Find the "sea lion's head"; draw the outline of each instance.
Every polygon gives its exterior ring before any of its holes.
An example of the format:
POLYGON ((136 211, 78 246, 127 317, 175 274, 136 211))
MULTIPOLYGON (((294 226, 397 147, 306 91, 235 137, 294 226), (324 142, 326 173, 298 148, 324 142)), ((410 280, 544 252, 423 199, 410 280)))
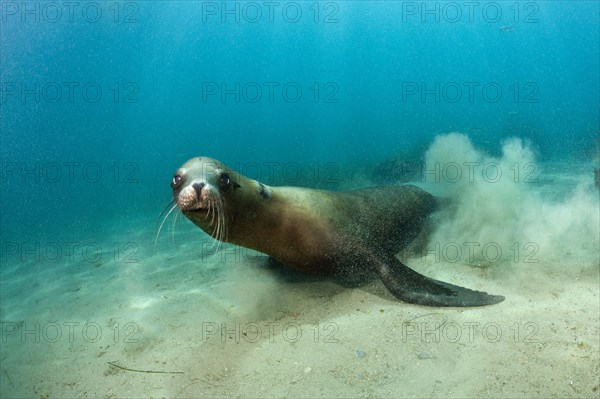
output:
POLYGON ((221 241, 226 241, 227 225, 234 215, 238 215, 247 211, 252 207, 252 201, 270 196, 269 189, 262 184, 248 178, 230 169, 220 161, 205 157, 197 157, 189 160, 180 167, 173 176, 171 183, 175 204, 184 215, 208 234, 221 241))
POLYGON ((173 195, 178 208, 184 213, 206 213, 210 210, 213 201, 221 200, 222 196, 227 194, 230 190, 234 190, 241 186, 233 179, 235 174, 222 163, 214 159, 203 157, 198 157, 189 160, 180 167, 174 175, 170 184, 173 191, 173 195))
POLYGON ((175 203, 181 212, 189 219, 209 234, 216 238, 221 239, 221 234, 224 234, 224 207, 228 197, 237 189, 241 187, 237 174, 229 169, 222 163, 214 159, 203 157, 197 157, 189 160, 178 169, 171 180, 171 186, 175 203))

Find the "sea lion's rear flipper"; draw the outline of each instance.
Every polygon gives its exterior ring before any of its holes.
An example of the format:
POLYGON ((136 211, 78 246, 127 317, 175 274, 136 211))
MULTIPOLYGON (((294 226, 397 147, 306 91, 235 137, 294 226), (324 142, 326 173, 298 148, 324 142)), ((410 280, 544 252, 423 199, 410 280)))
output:
POLYGON ((484 292, 476 291, 429 278, 418 273, 403 264, 391 255, 384 261, 377 260, 373 263, 380 278, 389 291, 397 298, 404 302, 429 306, 447 306, 464 307, 489 305, 501 302, 506 298, 499 295, 490 295, 484 292))

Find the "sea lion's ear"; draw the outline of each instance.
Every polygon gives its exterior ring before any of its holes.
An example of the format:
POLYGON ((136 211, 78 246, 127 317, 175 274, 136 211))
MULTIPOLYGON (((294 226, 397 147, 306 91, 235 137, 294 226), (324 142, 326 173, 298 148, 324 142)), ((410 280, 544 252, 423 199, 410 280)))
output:
POLYGON ((242 186, 236 182, 233 182, 233 188, 236 189, 240 188, 242 186))
POLYGON ((268 200, 271 198, 271 193, 267 186, 264 185, 264 184, 257 182, 258 186, 259 193, 262 198, 268 200))

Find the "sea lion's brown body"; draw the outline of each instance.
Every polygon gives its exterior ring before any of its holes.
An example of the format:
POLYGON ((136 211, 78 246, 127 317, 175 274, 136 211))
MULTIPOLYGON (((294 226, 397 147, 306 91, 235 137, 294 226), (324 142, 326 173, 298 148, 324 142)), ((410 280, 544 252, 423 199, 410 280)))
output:
POLYGON ((228 242, 263 252, 285 265, 301 271, 322 274, 338 273, 342 265, 338 260, 346 248, 350 250, 361 242, 369 241, 382 245, 387 240, 390 247, 395 246, 396 253, 412 241, 421 229, 424 218, 415 218, 410 215, 428 215, 433 208, 433 198, 425 192, 413 186, 393 186, 388 188, 375 188, 339 193, 293 187, 270 188, 271 196, 270 201, 260 201, 253 206, 254 212, 244 212, 239 209, 229 211, 226 204, 225 212, 229 215, 228 242))
POLYGON ((281 264, 304 272, 353 276, 377 274, 392 294, 404 301, 432 306, 478 306, 500 302, 504 297, 489 295, 427 278, 406 267, 395 258, 395 254, 411 243, 419 233, 430 214, 435 210, 436 202, 432 195, 414 186, 386 186, 342 192, 333 192, 295 187, 270 187, 241 175, 215 160, 208 158, 194 158, 184 164, 177 172, 172 183, 175 201, 184 215, 206 232, 217 239, 259 251, 269 255, 281 264))

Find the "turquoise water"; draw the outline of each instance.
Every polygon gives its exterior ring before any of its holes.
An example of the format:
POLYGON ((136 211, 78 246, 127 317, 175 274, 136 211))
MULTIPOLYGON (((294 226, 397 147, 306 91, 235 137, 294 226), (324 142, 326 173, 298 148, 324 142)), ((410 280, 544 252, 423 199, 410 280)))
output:
POLYGON ((599 232, 598 191, 594 184, 594 168, 600 168, 600 8, 596 1, 472 2, 330 1, 266 2, 161 1, 19 2, 1 0, 0 9, 1 302, 2 340, 1 397, 279 396, 504 396, 597 396, 599 232), (514 334, 513 323, 539 328, 538 342, 516 347, 509 342, 461 341, 464 357, 452 339, 431 347, 431 340, 401 340, 402 322, 430 314, 433 310, 394 302, 374 282, 367 290, 345 290, 329 281, 287 281, 266 268, 264 257, 226 246, 219 253, 204 234, 180 216, 168 218, 158 239, 159 215, 171 198, 171 176, 184 161, 199 155, 212 157, 269 185, 297 185, 339 190, 412 181, 459 204, 452 218, 439 222, 432 235, 438 245, 410 265, 425 274, 507 296, 507 304, 466 313, 443 309, 444 319, 463 325, 468 322, 495 323, 514 334), (205 340, 205 329, 224 323, 294 322, 306 333, 322 332, 318 339, 297 342, 264 339, 233 345, 205 340), (105 329, 102 340, 66 339, 68 325, 93 323, 105 329), (138 373, 113 367, 107 361, 134 369, 180 371, 185 374, 138 373), (330 326, 339 328, 337 346, 322 341, 330 326), (65 334, 55 340, 49 336, 55 327, 56 322, 65 334), (500 379, 486 382, 483 376, 500 369, 500 379), (502 255, 467 250, 483 248, 503 250, 502 255), (122 338, 129 332, 141 341, 132 343, 122 338), (432 370, 453 370, 450 379, 432 370))

